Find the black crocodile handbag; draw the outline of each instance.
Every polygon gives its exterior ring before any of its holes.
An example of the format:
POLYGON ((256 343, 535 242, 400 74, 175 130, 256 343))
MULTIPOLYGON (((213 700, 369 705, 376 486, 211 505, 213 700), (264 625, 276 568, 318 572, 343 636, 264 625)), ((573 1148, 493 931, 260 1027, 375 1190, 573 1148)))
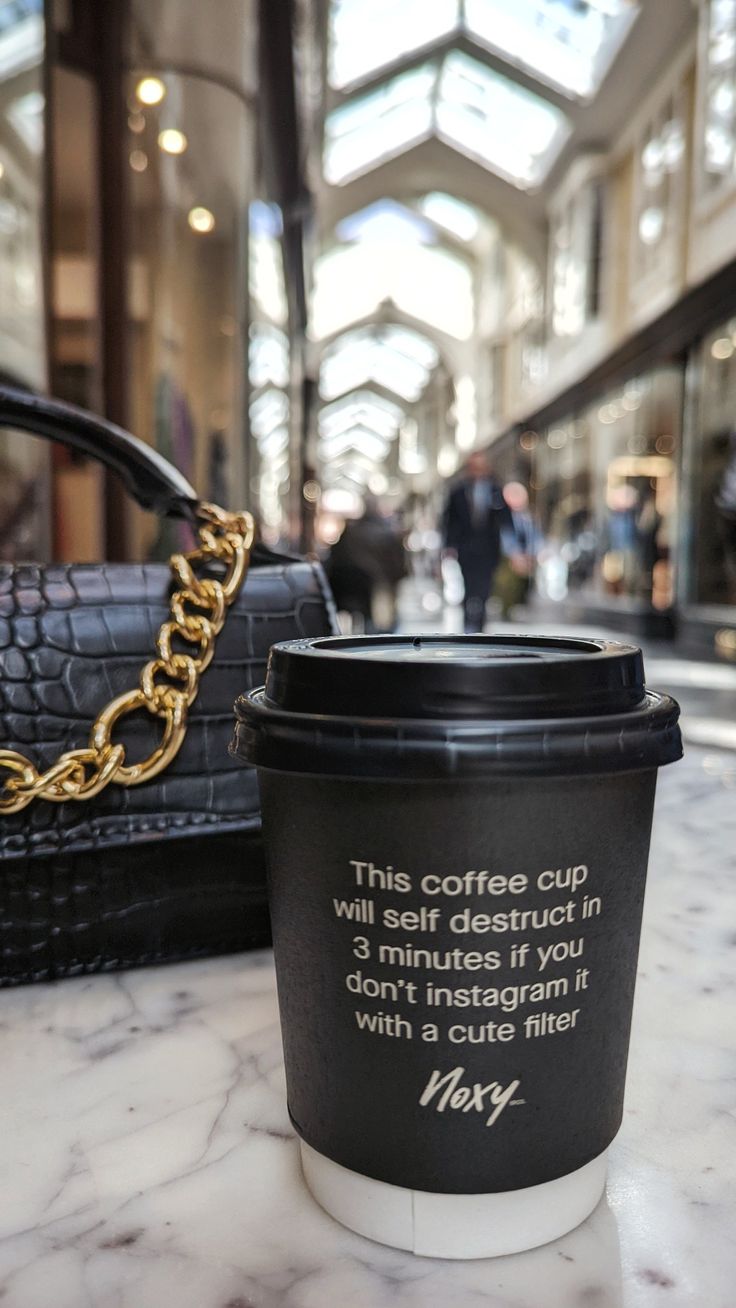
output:
POLYGON ((263 682, 270 644, 286 638, 324 634, 334 630, 334 606, 319 565, 274 554, 252 543, 253 523, 248 514, 234 515, 201 503, 184 477, 155 451, 131 435, 74 407, 0 387, 0 425, 55 439, 115 469, 139 504, 163 516, 188 520, 195 529, 196 549, 165 564, 0 565, 0 985, 235 951, 268 943, 269 928, 255 776, 236 765, 227 752, 237 695, 263 682))

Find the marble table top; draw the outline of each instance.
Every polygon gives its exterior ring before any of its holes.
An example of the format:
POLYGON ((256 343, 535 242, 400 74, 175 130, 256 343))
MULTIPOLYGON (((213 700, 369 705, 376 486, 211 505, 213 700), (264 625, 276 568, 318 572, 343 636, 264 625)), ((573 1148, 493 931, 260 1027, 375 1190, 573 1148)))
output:
POLYGON ((0 1308, 370 1308, 684 1308, 734 1308, 736 1292, 736 755, 691 749, 683 764, 663 770, 659 788, 624 1125, 613 1147, 607 1197, 582 1227, 552 1245, 514 1257, 466 1263, 439 1262, 392 1251, 344 1230, 315 1206, 299 1178, 296 1147, 286 1109, 273 968, 269 952, 26 988, 0 994, 0 1308))

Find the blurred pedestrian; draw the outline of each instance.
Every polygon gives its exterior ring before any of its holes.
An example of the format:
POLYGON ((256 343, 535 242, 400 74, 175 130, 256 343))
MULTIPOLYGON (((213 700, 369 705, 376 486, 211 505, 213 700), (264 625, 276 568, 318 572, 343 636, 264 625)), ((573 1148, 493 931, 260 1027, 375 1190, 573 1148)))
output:
POLYGON ((514 530, 511 513, 503 497, 501 487, 493 475, 486 455, 481 451, 475 451, 468 458, 463 479, 450 491, 443 515, 443 540, 446 554, 457 559, 462 573, 465 590, 464 603, 464 631, 483 631, 486 606, 501 557, 501 533, 503 529, 514 530))
POLYGON ((392 630, 395 626, 398 583, 407 575, 406 556, 402 540, 381 514, 375 501, 367 496, 361 518, 347 521, 340 537, 331 549, 326 568, 338 610, 350 614, 356 627, 368 632, 392 630))
POLYGON ((537 555, 542 543, 541 533, 529 509, 529 494, 523 483, 514 481, 505 484, 502 494, 511 515, 511 525, 501 528, 501 546, 504 557, 497 571, 494 592, 501 604, 503 620, 508 620, 516 607, 525 603, 530 591, 536 564, 537 555))
POLYGON ((603 554, 601 570, 607 591, 612 594, 634 594, 639 563, 637 549, 638 540, 637 527, 637 494, 634 484, 625 482, 608 487, 606 498, 608 514, 602 536, 603 554))

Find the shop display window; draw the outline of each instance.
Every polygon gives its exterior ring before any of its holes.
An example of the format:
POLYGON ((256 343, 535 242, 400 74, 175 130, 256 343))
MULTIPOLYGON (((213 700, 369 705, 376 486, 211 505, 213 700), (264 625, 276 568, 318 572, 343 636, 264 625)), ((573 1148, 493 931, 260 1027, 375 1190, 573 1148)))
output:
MULTIPOLYGON (((249 307, 245 240, 252 179, 244 162, 252 158, 254 125, 251 106, 237 93, 205 78, 168 70, 150 72, 142 65, 131 74, 129 83, 128 152, 131 203, 129 281, 131 420, 132 429, 149 435, 155 445, 212 501, 228 504, 240 503, 245 483, 246 409, 243 361, 248 357, 249 307)), ((166 522, 156 524, 136 516, 138 539, 131 542, 136 556, 168 557, 173 547, 187 546, 188 527, 166 522)))
POLYGON ((691 591, 690 599, 696 603, 710 605, 736 605, 736 318, 725 323, 705 340, 699 353, 697 372, 698 380, 691 444, 694 480, 691 591))
POLYGON ((545 543, 540 568, 541 589, 551 598, 562 599, 575 591, 591 603, 600 600, 650 606, 663 611, 673 602, 677 458, 680 441, 680 417, 682 402, 682 372, 676 367, 664 367, 646 376, 632 379, 606 394, 575 417, 551 427, 546 433, 526 436, 533 442, 533 488, 545 543))
POLYGON ((596 540, 592 494, 590 427, 584 420, 569 419, 540 434, 531 431, 522 434, 519 445, 532 459, 531 491, 543 541, 539 559, 538 585, 541 592, 550 599, 561 600, 589 585, 594 573, 596 540))
POLYGON ((675 367, 665 367, 632 380, 612 391, 583 415, 591 433, 596 550, 595 589, 600 595, 666 610, 673 603, 677 460, 679 450, 683 387, 682 370, 675 367))

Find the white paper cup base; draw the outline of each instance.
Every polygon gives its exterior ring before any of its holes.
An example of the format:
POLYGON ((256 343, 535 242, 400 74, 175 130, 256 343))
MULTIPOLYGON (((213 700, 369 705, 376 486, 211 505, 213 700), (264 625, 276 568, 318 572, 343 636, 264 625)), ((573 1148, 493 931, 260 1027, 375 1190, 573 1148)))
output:
POLYGON ((300 1141, 302 1168, 308 1188, 321 1207, 343 1225, 377 1242, 429 1257, 468 1259, 507 1255, 541 1246, 569 1232, 587 1218, 599 1202, 606 1182, 607 1150, 573 1173, 539 1185, 500 1193, 462 1195, 411 1190, 360 1175, 339 1165, 300 1141))

